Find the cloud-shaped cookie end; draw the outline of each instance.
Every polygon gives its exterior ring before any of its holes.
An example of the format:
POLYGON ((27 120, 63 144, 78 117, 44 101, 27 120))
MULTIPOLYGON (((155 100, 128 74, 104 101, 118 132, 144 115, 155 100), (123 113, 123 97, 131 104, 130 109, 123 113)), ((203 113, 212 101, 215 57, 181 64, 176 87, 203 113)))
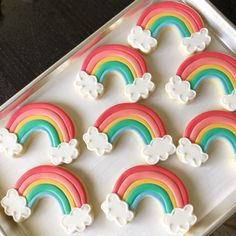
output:
POLYGON ((79 93, 82 97, 94 100, 95 99, 102 95, 103 91, 103 84, 99 83, 97 80, 96 76, 87 74, 85 71, 80 71, 78 74, 76 79, 74 83, 75 88, 77 89, 79 93))
POLYGON ((27 203, 25 197, 19 195, 16 189, 9 189, 5 197, 1 200, 1 204, 4 209, 4 211, 8 216, 12 216, 15 222, 21 222, 29 217, 31 213, 31 210, 28 206, 27 208, 27 203))
POLYGON ((198 32, 193 33, 190 37, 187 37, 183 38, 183 46, 188 54, 191 54, 196 52, 200 52, 204 50, 209 45, 211 41, 211 37, 210 37, 207 29, 205 28, 203 28, 198 32))
POLYGON ((188 232, 191 227, 192 226, 197 222, 197 218, 193 213, 193 206, 189 204, 182 208, 175 208, 170 214, 166 214, 164 217, 164 223, 167 225, 170 232, 180 235, 183 235, 188 232))
POLYGON ((227 94, 222 97, 221 102, 222 106, 227 110, 233 112, 231 111, 236 111, 236 90, 235 88, 231 94, 227 94))
POLYGON ((106 215, 107 219, 111 221, 115 221, 119 226, 123 226, 125 225, 133 219, 134 215, 134 213, 133 212, 129 210, 128 204, 124 201, 120 200, 119 196, 118 195, 114 193, 111 193, 106 196, 106 200, 102 203, 101 208, 104 212, 106 215))
POLYGON ((109 143, 107 135, 105 133, 99 132, 99 130, 95 127, 89 127, 87 132, 83 135, 83 139, 85 142, 89 151, 95 151, 98 156, 102 156, 106 153, 109 153, 112 149, 112 145, 113 144, 109 143))
POLYGON ((11 133, 5 128, 1 128, 0 131, 0 152, 2 152, 6 155, 10 157, 12 157, 20 155, 23 149, 23 146, 19 143, 18 143, 17 139, 17 135, 13 133, 11 133))
POLYGON ((61 224, 65 231, 69 234, 75 233, 78 232, 78 233, 83 232, 86 228, 88 226, 92 224, 93 220, 93 215, 91 211, 91 208, 89 204, 83 204, 81 208, 73 208, 70 213, 71 214, 65 215, 63 216, 61 220, 61 224))
POLYGON ((172 77, 171 77, 165 87, 165 89, 170 98, 171 98, 178 101, 183 104, 186 104, 196 96, 196 92, 193 90, 192 90, 189 82, 181 79, 182 78, 176 75, 172 77))
POLYGON ((203 152, 201 147, 197 144, 193 143, 187 138, 182 138, 179 140, 179 144, 176 150, 177 155, 180 161, 191 166, 196 167, 200 167, 202 163, 206 162, 208 159, 208 154, 203 152))
POLYGON ((136 26, 132 28, 130 33, 128 36, 128 42, 133 48, 138 49, 144 53, 150 53, 157 45, 157 40, 151 36, 151 32, 148 30, 143 30, 141 26, 136 26))
POLYGON ((169 156, 175 153, 176 149, 175 145, 173 143, 172 137, 169 135, 164 135, 166 136, 156 138, 152 140, 150 144, 144 147, 143 152, 144 157, 147 164, 153 165, 159 162, 160 160, 163 161, 167 160, 169 156))
POLYGON ((70 163, 78 157, 79 153, 79 151, 77 147, 78 143, 79 142, 75 139, 71 139, 68 143, 66 142, 64 142, 58 145, 58 147, 51 147, 49 151, 49 156, 51 160, 52 164, 57 165, 64 164, 62 163, 68 164, 70 163))
POLYGON ((155 89, 155 85, 151 80, 152 77, 150 73, 145 73, 142 77, 135 79, 133 83, 131 84, 126 85, 125 93, 127 97, 128 97, 130 102, 136 102, 142 98, 142 99, 146 99, 149 96, 150 92, 154 90, 155 89))

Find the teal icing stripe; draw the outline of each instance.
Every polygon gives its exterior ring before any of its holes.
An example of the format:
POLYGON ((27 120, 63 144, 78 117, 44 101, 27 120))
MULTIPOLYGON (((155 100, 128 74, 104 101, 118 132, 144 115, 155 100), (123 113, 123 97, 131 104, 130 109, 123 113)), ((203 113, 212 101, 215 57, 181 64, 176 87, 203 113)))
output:
POLYGON ((191 33, 183 21, 182 21, 176 17, 172 16, 163 16, 156 20, 153 24, 149 29, 151 32, 152 37, 156 38, 158 34, 161 29, 168 26, 172 26, 176 28, 179 32, 182 37, 190 37, 191 35, 191 33))
POLYGON ((131 84, 133 83, 135 78, 133 77, 132 73, 129 68, 128 66, 121 62, 117 61, 110 61, 101 65, 96 72, 95 75, 98 81, 98 82, 103 83, 105 76, 110 72, 116 72, 120 73, 125 81, 126 84, 131 84))
POLYGON ((225 93, 226 94, 230 94, 233 92, 234 88, 230 80, 226 74, 216 69, 204 69, 198 73, 189 81, 191 85, 191 89, 196 90, 200 84, 203 80, 211 78, 215 78, 219 80, 223 86, 225 93))
POLYGON ((232 146, 234 150, 234 153, 236 153, 236 135, 234 135, 234 133, 227 129, 223 128, 214 128, 214 129, 207 131, 204 135, 199 143, 199 144, 202 148, 204 152, 207 152, 208 147, 212 140, 219 138, 223 138, 229 142, 232 146))
POLYGON ((41 131, 45 131, 48 135, 50 138, 51 144, 53 147, 57 147, 61 142, 58 134, 57 131, 48 121, 42 120, 38 119, 40 120, 34 120, 30 121, 23 125, 17 134, 18 142, 22 144, 24 143, 33 132, 41 131))

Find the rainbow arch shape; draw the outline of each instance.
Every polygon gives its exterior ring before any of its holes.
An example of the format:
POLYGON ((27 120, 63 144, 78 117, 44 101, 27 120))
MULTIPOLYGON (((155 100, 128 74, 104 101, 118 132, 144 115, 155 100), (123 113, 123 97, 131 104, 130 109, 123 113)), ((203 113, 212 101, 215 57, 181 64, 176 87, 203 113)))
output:
POLYGON ((173 154, 176 149, 171 136, 166 134, 166 131, 163 123, 160 117, 154 111, 147 107, 141 104, 127 103, 121 103, 111 107, 101 114, 99 118, 95 122, 94 126, 89 127, 87 132, 83 135, 83 139, 87 146, 88 150, 93 151, 99 156, 103 156, 105 153, 109 153, 112 149, 114 143, 121 133, 128 131, 133 131, 138 134, 142 141, 144 145, 141 152, 147 164, 153 165, 161 161, 167 160, 169 156, 173 154))
POLYGON ((236 162, 236 114, 230 112, 222 111, 211 111, 205 112, 197 116, 192 120, 190 121, 185 130, 183 136, 184 137, 179 140, 179 144, 176 151, 178 158, 184 163, 190 165, 194 167, 199 167, 208 160, 208 156, 207 151, 210 144, 213 140, 218 139, 223 139, 230 143, 232 147, 234 152, 233 156, 236 162))
POLYGON ((167 93, 169 94, 170 98, 174 99, 184 104, 185 104, 191 100, 196 96, 196 91, 202 81, 212 78, 215 80, 219 81, 223 88, 224 94, 221 98, 220 102, 224 108, 230 111, 236 111, 236 62, 235 58, 220 52, 209 51, 207 52, 203 52, 192 56, 186 59, 179 67, 175 75, 171 77, 169 81, 165 87, 167 93))
POLYGON ((21 155, 23 151, 23 147, 33 133, 40 131, 46 132, 51 142, 51 146, 48 153, 51 161, 54 165, 58 165, 64 163, 68 164, 78 157, 79 153, 78 147, 78 142, 75 137, 75 131, 73 123, 68 115, 60 108, 52 104, 48 103, 30 103, 18 109, 10 118, 7 123, 5 127, 0 129, 0 152, 4 152, 8 156, 12 157, 21 155))
POLYGON ((29 218, 33 208, 40 198, 48 196, 53 197, 60 205, 63 215, 61 221, 61 225, 67 233, 83 232, 86 227, 92 224, 93 218, 91 207, 88 203, 86 192, 84 187, 80 180, 74 175, 65 169, 59 167, 47 165, 38 166, 27 171, 17 181, 13 189, 9 189, 5 197, 1 200, 1 204, 6 214, 13 217, 14 221, 19 222, 23 221, 29 218))
POLYGON ((211 42, 211 38, 208 33, 208 30, 204 26, 203 20, 199 14, 192 8, 182 3, 166 1, 167 2, 159 2, 152 5, 145 9, 140 16, 135 26, 131 30, 128 36, 128 43, 134 48, 138 49, 144 53, 149 53, 156 48, 158 43, 157 38, 161 30, 165 28, 170 26, 178 31, 182 39, 182 45, 187 53, 191 54, 198 51, 203 51, 206 47, 211 42))
POLYGON ((115 78, 117 73, 122 76, 126 85, 125 88, 125 94, 128 98, 130 102, 136 102, 141 99, 146 99, 149 95, 149 93, 155 89, 155 86, 151 79, 152 79, 151 74, 147 72, 146 64, 142 56, 138 52, 133 49, 126 46, 115 44, 108 45, 103 45, 95 49, 91 52, 89 54, 83 62, 81 69, 74 83, 75 88, 77 89, 81 96, 91 99, 96 99, 103 94, 104 88, 103 84, 105 77, 109 74, 113 73, 115 78))
POLYGON ((197 218, 193 213, 193 206, 189 203, 188 194, 184 185, 180 179, 173 173, 169 170, 159 166, 148 166, 142 165, 133 167, 125 171, 117 180, 111 194, 106 195, 106 200, 102 203, 101 207, 109 220, 114 221, 120 226, 123 226, 134 219, 134 211, 141 200, 146 197, 152 197, 158 201, 162 207, 164 214, 164 222, 170 231, 179 235, 183 235, 197 222, 197 218))

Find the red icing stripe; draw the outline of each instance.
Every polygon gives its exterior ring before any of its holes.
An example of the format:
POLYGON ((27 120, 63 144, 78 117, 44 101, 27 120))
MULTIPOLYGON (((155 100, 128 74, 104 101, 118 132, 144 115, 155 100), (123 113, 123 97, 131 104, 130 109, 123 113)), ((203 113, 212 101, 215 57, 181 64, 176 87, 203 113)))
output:
POLYGON ((175 174, 164 168, 159 166, 148 166, 142 165, 140 166, 136 166, 131 168, 127 170, 120 176, 115 185, 112 192, 115 193, 116 193, 119 191, 120 187, 126 179, 127 178, 133 174, 145 172, 154 172, 158 173, 158 172, 163 174, 170 178, 173 182, 175 182, 179 189, 180 190, 184 205, 188 204, 189 202, 188 195, 187 191, 182 182, 175 174))
POLYGON ((78 178, 68 171, 60 167, 46 165, 42 165, 31 169, 25 173, 20 177, 16 183, 14 188, 18 190, 19 188, 20 190, 21 186, 26 180, 27 179, 36 174, 43 173, 47 174, 48 173, 52 173, 57 174, 63 177, 73 184, 77 191, 80 197, 81 203, 82 205, 87 203, 87 199, 86 192, 82 184, 78 178))
POLYGON ((235 122, 236 122, 236 115, 233 113, 224 111, 220 111, 214 110, 216 111, 211 111, 205 112, 197 116, 189 122, 189 123, 186 128, 184 132, 184 137, 190 138, 192 132, 195 127, 206 119, 210 118, 219 119, 219 120, 222 119, 224 120, 226 118, 231 120, 235 122))
POLYGON ((169 2, 160 2, 152 5, 143 11, 143 12, 137 22, 136 25, 140 25, 141 26, 145 18, 150 12, 155 10, 157 8, 162 8, 164 13, 166 11, 165 8, 168 8, 179 9, 189 14, 194 20, 198 26, 199 29, 203 28, 204 26, 201 16, 192 8, 186 5, 181 3, 173 2, 167 1, 169 2))
MULTIPOLYGON (((158 126, 160 134, 161 137, 165 135, 166 133, 166 131, 163 123, 161 119, 154 111, 147 107, 141 104, 135 103, 120 103, 122 104, 115 105, 111 107, 101 114, 94 124, 94 126, 98 128, 103 122, 106 119, 111 115, 122 110, 133 109, 139 110, 144 112, 150 116, 155 122, 158 126)), ((129 115, 128 113, 127 115, 129 115)))
POLYGON ((87 56, 82 65, 81 71, 86 71, 89 63, 92 59, 94 57, 99 53, 108 50, 114 50, 121 51, 126 53, 133 57, 139 63, 141 68, 142 68, 142 71, 146 72, 147 70, 146 64, 142 56, 135 50, 129 47, 121 45, 112 44, 108 45, 103 45, 95 49, 87 56))
POLYGON ((210 51, 204 51, 206 52, 202 52, 189 57, 185 60, 183 62, 179 67, 176 73, 176 75, 181 76, 187 67, 194 62, 200 59, 205 58, 215 58, 222 59, 222 61, 226 61, 231 64, 235 67, 236 67, 236 60, 232 57, 226 54, 218 52, 210 51))
POLYGON ((31 103, 22 107, 15 112, 11 117, 8 122, 6 126, 7 129, 9 129, 13 123, 17 118, 19 116, 24 112, 36 109, 44 109, 49 110, 56 113, 59 117, 60 116, 64 123, 67 128, 67 131, 69 135, 69 138, 72 139, 75 137, 75 133, 74 126, 71 120, 67 114, 61 109, 58 107, 49 103, 31 103))

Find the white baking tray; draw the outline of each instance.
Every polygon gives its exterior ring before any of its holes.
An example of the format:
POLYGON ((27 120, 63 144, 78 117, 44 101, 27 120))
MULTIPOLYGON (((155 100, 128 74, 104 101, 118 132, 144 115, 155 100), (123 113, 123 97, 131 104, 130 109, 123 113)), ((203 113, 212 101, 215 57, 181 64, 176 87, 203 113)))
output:
MULTIPOLYGON (((0 108, 0 127, 3 127, 14 109, 26 103, 40 101, 53 102, 66 110, 75 122, 77 130, 77 137, 80 142, 81 154, 78 160, 66 167, 82 178, 87 187, 90 201, 94 208, 95 216, 95 222, 81 235, 88 236, 108 236, 135 235, 142 236, 151 235, 172 236, 166 230, 162 220, 162 211, 158 204, 153 200, 149 198, 143 200, 136 211, 136 217, 131 223, 122 228, 107 220, 100 209, 100 205, 107 193, 111 192, 116 180, 123 171, 132 166, 142 164, 143 160, 140 156, 140 148, 130 134, 126 134, 119 141, 111 154, 101 158, 97 157, 94 153, 87 150, 82 140, 82 135, 104 110, 115 104, 126 101, 124 95, 124 87, 122 79, 106 79, 105 92, 102 98, 96 101, 88 101, 81 98, 74 88, 73 83, 85 57, 92 49, 100 45, 115 43, 127 45, 126 40, 128 33, 142 11, 149 4, 156 1, 143 0, 135 2, 45 72, 4 104, 0 108)), ((191 204, 195 206, 195 213, 198 218, 198 222, 187 235, 205 236, 210 233, 236 211, 236 166, 233 160, 233 154, 226 144, 216 141, 211 145, 209 150, 210 158, 201 168, 191 168, 179 162, 175 156, 160 164, 176 173, 183 181, 188 190, 191 204)), ((170 76, 174 75, 179 65, 188 56, 181 52, 178 46, 180 38, 172 31, 167 30, 161 35, 160 42, 156 51, 150 55, 145 56, 149 71, 152 75, 157 88, 150 98, 141 102, 155 110, 164 120, 168 133, 172 135, 176 144, 182 134, 185 126, 191 119, 200 113, 214 109, 221 109, 218 98, 221 92, 212 82, 203 83, 195 100, 187 106, 179 105, 172 101, 164 91, 164 87, 170 76)), ((30 235, 37 236, 46 235, 55 235, 59 236, 66 235, 60 226, 61 211, 56 201, 50 198, 45 198, 38 204, 30 218, 17 226, 7 217, 0 213, 0 224, 4 235, 30 235)), ((45 134, 39 134, 32 139, 28 149, 23 157, 16 159, 9 159, 1 155, 0 176, 0 196, 4 196, 8 188, 12 188, 17 179, 26 171, 35 166, 49 163, 47 155, 48 140, 45 134)), ((232 36, 235 40, 235 30, 231 24, 207 2, 203 0, 197 1, 184 1, 193 5, 198 11, 202 13, 208 25, 213 40, 208 50, 216 50, 234 55, 235 45, 232 45, 232 36), (221 32, 219 30, 221 25, 225 25, 221 32), (209 16, 205 10, 206 6, 209 10, 209 16), (214 20, 214 24, 210 24, 214 20)))

